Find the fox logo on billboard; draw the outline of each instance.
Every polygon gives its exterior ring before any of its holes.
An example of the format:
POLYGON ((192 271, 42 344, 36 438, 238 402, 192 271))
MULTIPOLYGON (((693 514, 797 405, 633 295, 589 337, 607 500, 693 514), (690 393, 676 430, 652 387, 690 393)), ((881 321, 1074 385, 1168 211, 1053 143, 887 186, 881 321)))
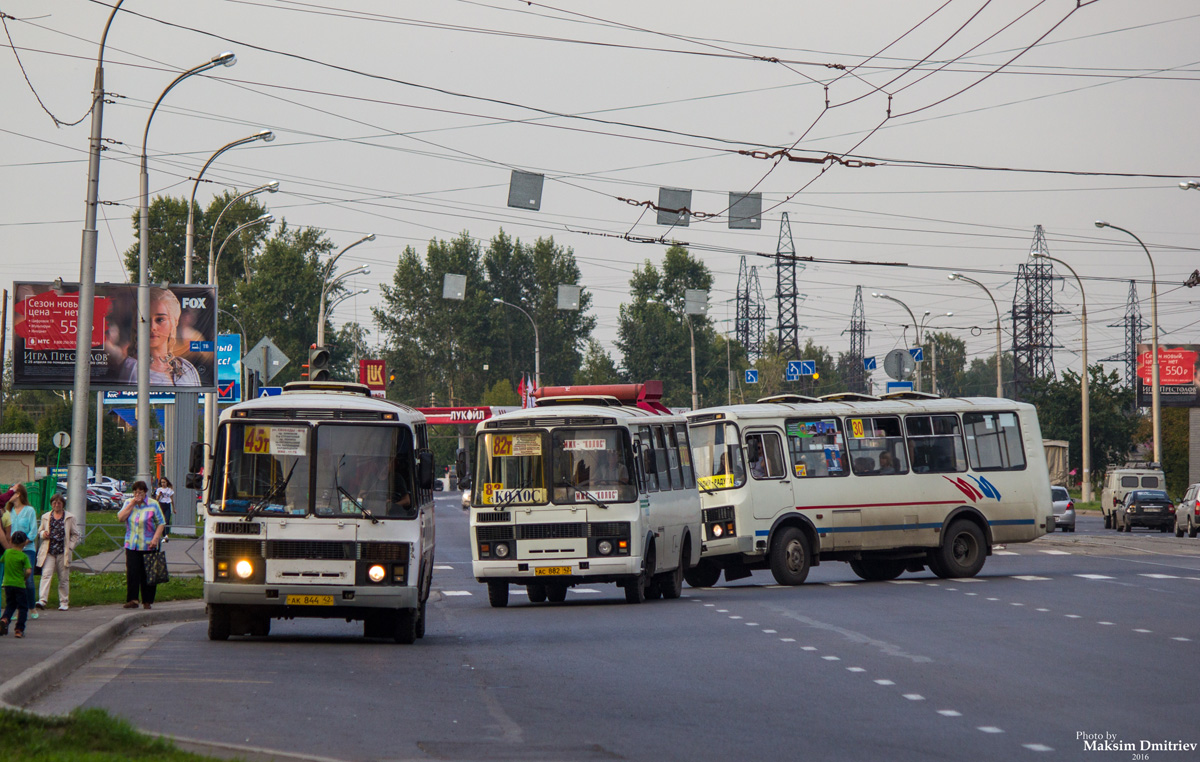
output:
POLYGON ((183 309, 204 309, 206 306, 206 298, 202 297, 185 297, 181 299, 183 309))

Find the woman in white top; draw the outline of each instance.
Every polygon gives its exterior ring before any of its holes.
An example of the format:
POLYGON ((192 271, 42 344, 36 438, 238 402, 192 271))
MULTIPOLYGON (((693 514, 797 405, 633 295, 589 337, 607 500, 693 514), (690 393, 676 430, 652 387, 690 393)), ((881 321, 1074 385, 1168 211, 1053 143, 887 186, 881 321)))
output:
POLYGON ((173 497, 175 493, 173 486, 169 479, 163 476, 160 481, 155 493, 155 498, 159 503, 163 513, 168 532, 172 521, 172 511, 173 497))

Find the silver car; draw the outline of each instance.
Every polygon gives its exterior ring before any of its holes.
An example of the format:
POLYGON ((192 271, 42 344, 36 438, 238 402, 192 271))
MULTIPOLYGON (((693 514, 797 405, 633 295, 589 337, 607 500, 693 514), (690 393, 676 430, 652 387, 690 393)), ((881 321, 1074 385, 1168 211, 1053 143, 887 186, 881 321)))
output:
POLYGON ((1195 538, 1200 531, 1200 482, 1189 486, 1183 500, 1176 507, 1176 514, 1175 537, 1183 537, 1185 532, 1190 537, 1195 538))
POLYGON ((1055 523, 1055 527, 1067 532, 1074 532, 1076 525, 1076 517, 1074 501, 1065 487, 1059 486, 1051 486, 1055 523))

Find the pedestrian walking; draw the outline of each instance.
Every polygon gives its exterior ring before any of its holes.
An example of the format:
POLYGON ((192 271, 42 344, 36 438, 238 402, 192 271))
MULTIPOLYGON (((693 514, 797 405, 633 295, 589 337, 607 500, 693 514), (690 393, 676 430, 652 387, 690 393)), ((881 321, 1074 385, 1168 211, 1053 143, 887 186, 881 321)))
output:
POLYGON ((166 526, 166 531, 169 532, 172 524, 172 511, 173 499, 175 492, 172 484, 168 478, 164 477, 160 479, 159 486, 155 492, 155 497, 159 504, 163 514, 166 526))
POLYGON ((26 586, 32 579, 32 564, 24 551, 28 539, 24 532, 14 531, 10 539, 11 545, 3 554, 5 569, 0 585, 3 589, 5 600, 5 607, 0 620, 0 636, 7 635, 12 616, 14 612, 18 615, 15 632, 15 638, 23 638, 29 610, 29 601, 26 597, 26 586))
POLYGON ((127 594, 126 608, 138 608, 139 594, 144 609, 151 609, 155 597, 156 585, 146 582, 145 561, 147 554, 158 549, 165 527, 165 520, 157 500, 149 497, 147 483, 139 480, 132 484, 133 495, 118 512, 118 520, 126 522, 126 531, 124 544, 126 560, 127 594))
POLYGON ((65 501, 61 493, 51 496, 51 511, 42 515, 39 532, 42 542, 37 555, 37 564, 41 569, 41 579, 38 599, 34 611, 45 609, 49 594, 52 578, 57 576, 58 586, 59 610, 66 611, 69 606, 70 564, 74 548, 83 537, 76 524, 75 517, 65 512, 65 501))
MULTIPOLYGON (((37 510, 29 504, 27 491, 23 484, 18 484, 13 487, 14 494, 9 500, 7 504, 11 518, 11 533, 14 538, 17 532, 21 532, 26 538, 26 544, 23 552, 27 555, 31 569, 36 565, 36 549, 33 540, 36 536, 37 530, 37 510)), ((26 585, 26 602, 31 605, 35 598, 35 590, 33 576, 28 577, 26 585)), ((38 619, 38 613, 35 609, 29 618, 38 619)))
MULTIPOLYGON (((11 524, 11 514, 8 508, 8 503, 16 493, 14 487, 9 489, 0 495, 0 546, 4 549, 10 548, 11 524)), ((0 576, 3 572, 3 564, 0 560, 0 576)), ((0 557, 2 557, 2 552, 0 552, 0 557)))

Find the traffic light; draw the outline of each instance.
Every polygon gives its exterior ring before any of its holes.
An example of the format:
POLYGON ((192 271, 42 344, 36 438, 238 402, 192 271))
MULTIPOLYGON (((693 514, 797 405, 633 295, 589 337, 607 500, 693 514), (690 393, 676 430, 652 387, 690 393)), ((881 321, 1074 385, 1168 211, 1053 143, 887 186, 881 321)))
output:
POLYGON ((259 371, 255 370, 250 370, 247 375, 246 384, 246 394, 242 396, 245 399, 255 399, 258 397, 261 384, 260 375, 259 371))
POLYGON ((330 364, 331 358, 329 350, 324 347, 314 347, 309 350, 309 381, 327 381, 331 380, 331 371, 330 364))

